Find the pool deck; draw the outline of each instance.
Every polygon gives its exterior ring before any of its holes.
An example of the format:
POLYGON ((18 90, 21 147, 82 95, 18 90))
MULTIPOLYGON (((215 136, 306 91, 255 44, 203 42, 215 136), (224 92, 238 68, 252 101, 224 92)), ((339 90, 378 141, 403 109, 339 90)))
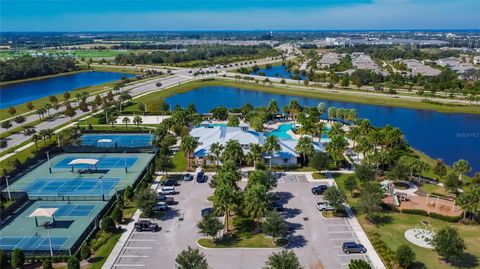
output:
MULTIPOLYGON (((36 227, 35 218, 28 217, 34 210, 40 207, 50 207, 48 208, 60 207, 63 205, 90 206, 89 211, 81 212, 86 214, 75 214, 69 215, 57 211, 60 215, 55 217, 55 225, 49 229, 50 235, 52 239, 62 237, 68 239, 54 247, 54 251, 59 250, 67 251, 74 246, 76 242, 81 235, 95 219, 102 209, 106 206, 107 202, 97 201, 76 201, 70 204, 68 202, 52 201, 30 201, 27 205, 3 224, 2 224, 0 232, 3 240, 16 239, 12 237, 26 237, 30 244, 22 244, 26 248, 36 248, 36 243, 40 242, 44 239, 48 238, 48 231, 40 225, 46 222, 52 222, 52 218, 46 217, 37 217, 39 227, 36 227)), ((49 245, 45 241, 42 245, 41 251, 49 252, 49 245)), ((9 247, 0 244, 0 248, 9 251, 9 247)), ((27 253, 32 250, 26 249, 27 253)))
POLYGON ((126 153, 125 158, 136 158, 136 160, 128 169, 127 174, 124 167, 120 167, 104 169, 99 168, 98 172, 93 171, 92 173, 82 174, 77 173, 77 171, 73 172, 72 173, 71 168, 55 168, 56 164, 61 163, 64 159, 73 157, 80 158, 111 157, 123 158, 124 154, 122 153, 117 154, 113 153, 105 154, 83 153, 76 153, 74 154, 64 154, 53 157, 50 161, 52 167, 52 173, 49 173, 49 165, 47 161, 29 172, 11 184, 9 189, 12 191, 23 191, 33 182, 38 179, 63 179, 79 179, 83 178, 98 179, 101 175, 104 178, 120 179, 116 185, 114 190, 119 190, 124 188, 129 185, 132 185, 146 168, 149 162, 153 159, 154 155, 146 153, 126 153))

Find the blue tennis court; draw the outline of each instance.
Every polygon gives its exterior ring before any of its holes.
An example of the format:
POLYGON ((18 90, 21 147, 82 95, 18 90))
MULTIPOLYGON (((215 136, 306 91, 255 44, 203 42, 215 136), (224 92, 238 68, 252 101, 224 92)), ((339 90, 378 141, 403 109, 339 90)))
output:
POLYGON ((36 179, 27 186, 24 190, 30 195, 44 195, 48 196, 67 195, 96 195, 107 194, 116 186, 120 179, 110 179, 102 178, 104 179, 90 178, 76 178, 74 179, 36 179))
POLYGON ((42 250, 50 250, 50 241, 53 250, 60 250, 64 245, 69 238, 70 237, 58 237, 52 236, 49 241, 48 236, 2 236, 0 239, 0 249, 7 250, 12 250, 16 248, 21 249, 25 251, 42 250))
POLYGON ((57 210, 54 215, 56 216, 54 217, 82 217, 89 216, 95 208, 95 205, 89 205, 81 204, 83 205, 67 204, 56 204, 42 203, 38 205, 38 208, 57 208, 57 210))
POLYGON ((153 134, 85 134, 81 136, 81 144, 84 146, 107 147, 146 147, 150 146, 153 140, 153 134))
MULTIPOLYGON (((78 157, 67 157, 53 166, 56 168, 71 168, 70 162, 76 159, 86 159, 84 158, 94 159, 98 160, 96 167, 100 169, 123 168, 125 167, 130 168, 137 161, 138 157, 106 157, 101 155, 99 156, 94 156, 84 157, 86 156, 78 157)), ((86 169, 87 168, 94 168, 94 166, 87 164, 75 164, 74 168, 86 169)))

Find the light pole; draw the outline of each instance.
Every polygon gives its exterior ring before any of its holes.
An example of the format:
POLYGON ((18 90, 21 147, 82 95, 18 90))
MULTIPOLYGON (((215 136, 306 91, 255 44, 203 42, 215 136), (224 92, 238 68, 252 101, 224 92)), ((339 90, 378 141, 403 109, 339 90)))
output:
POLYGON ((49 169, 49 173, 51 174, 52 173, 52 169, 50 161, 49 152, 49 151, 46 152, 47 158, 49 169))
POLYGON ((53 250, 51 240, 50 231, 49 233, 50 226, 48 226, 46 227, 48 236, 49 244, 50 252, 52 258, 53 256, 53 250))
POLYGON ((126 161, 126 151, 123 152, 124 161, 125 173, 128 173, 126 161))
POLYGON ((9 199, 10 200, 12 200, 10 191, 9 186, 9 182, 8 180, 9 176, 7 175, 6 174, 5 179, 6 179, 7 191, 9 199))
POLYGON ((102 178, 103 180, 103 176, 102 174, 99 178, 101 187, 101 193, 102 201, 104 201, 104 195, 103 186, 103 182, 102 178))

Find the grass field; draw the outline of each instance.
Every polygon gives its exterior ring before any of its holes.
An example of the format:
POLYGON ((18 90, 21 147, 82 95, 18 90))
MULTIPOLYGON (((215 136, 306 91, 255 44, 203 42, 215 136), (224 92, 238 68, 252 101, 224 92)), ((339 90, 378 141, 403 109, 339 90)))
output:
MULTIPOLYGON (((149 94, 135 100, 136 104, 143 102, 148 106, 148 111, 153 112, 158 112, 158 101, 167 97, 179 93, 183 93, 204 86, 219 86, 236 87, 248 90, 266 92, 276 94, 283 94, 302 97, 308 97, 329 100, 345 101, 357 103, 396 107, 402 107, 436 111, 448 113, 463 113, 480 114, 480 110, 478 106, 462 105, 455 106, 447 105, 434 104, 417 101, 394 98, 387 96, 378 97, 355 95, 347 95, 340 92, 327 92, 316 89, 303 89, 299 88, 283 87, 279 85, 271 86, 264 86, 259 84, 245 83, 241 83, 229 80, 215 79, 217 80, 199 81, 190 82, 160 91, 149 94)), ((136 105, 126 109, 130 111, 136 111, 136 105)))
POLYGON ((179 151, 173 156, 172 161, 175 167, 173 171, 176 172, 182 172, 186 170, 187 168, 187 161, 185 155, 182 151, 179 151))
MULTIPOLYGON (((428 217, 408 214, 404 214, 392 212, 386 214, 390 219, 388 223, 376 226, 369 223, 364 214, 357 213, 356 214, 359 221, 365 231, 370 232, 374 231, 380 234, 382 240, 386 243, 387 247, 394 251, 402 244, 408 244, 415 251, 417 259, 420 263, 417 263, 414 268, 434 268, 445 269, 453 267, 441 262, 437 253, 433 250, 418 247, 408 242, 404 237, 405 231, 421 224, 424 219, 429 222, 436 231, 443 227, 448 226, 454 227, 458 229, 466 244, 466 248, 465 252, 474 256, 480 260, 480 251, 477 242, 480 242, 480 227, 477 225, 465 225, 457 223, 451 223, 435 219, 428 217)), ((358 198, 353 198, 348 191, 345 191, 344 182, 348 175, 344 174, 336 174, 335 179, 337 184, 347 195, 347 199, 350 206, 356 211, 355 208, 358 198)), ((473 257, 467 254, 466 259, 466 263, 473 257)))

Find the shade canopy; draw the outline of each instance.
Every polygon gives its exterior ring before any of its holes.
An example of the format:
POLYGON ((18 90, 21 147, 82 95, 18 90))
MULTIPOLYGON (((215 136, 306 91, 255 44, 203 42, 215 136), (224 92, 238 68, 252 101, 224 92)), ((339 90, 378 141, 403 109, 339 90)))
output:
POLYGON ((100 143, 110 143, 114 140, 110 139, 101 139, 96 142, 100 143))
POLYGON ((31 217, 52 217, 54 214, 58 209, 59 208, 37 208, 28 216, 31 217))
POLYGON ((68 163, 68 165, 71 165, 84 164, 91 165, 95 165, 100 161, 97 159, 75 159, 68 163))

